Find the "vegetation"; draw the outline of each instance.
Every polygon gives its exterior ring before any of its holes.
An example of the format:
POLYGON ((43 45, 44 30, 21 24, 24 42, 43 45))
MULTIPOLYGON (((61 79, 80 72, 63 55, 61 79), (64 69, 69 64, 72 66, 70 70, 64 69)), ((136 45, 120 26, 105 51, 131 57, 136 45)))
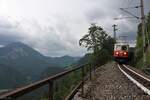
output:
MULTIPOLYGON (((143 69, 142 64, 143 66, 143 54, 142 56, 143 52, 143 44, 142 33, 141 22, 138 26, 137 38, 136 49, 135 62, 135 66, 136 66, 141 69, 143 69)), ((146 28, 145 27, 146 37, 146 48, 145 46, 146 52, 146 66, 150 66, 150 49, 148 45, 148 40, 150 40, 150 11, 146 17, 145 23, 146 22, 145 24, 146 28)))
MULTIPOLYGON (((66 96, 70 93, 81 80, 81 70, 82 69, 78 70, 69 74, 70 75, 67 75, 64 77, 55 81, 54 84, 55 84, 54 89, 54 100, 64 100, 66 96)), ((84 64, 90 61, 90 55, 92 54, 87 54, 83 57, 75 64, 73 64, 77 66, 80 65, 84 64)), ((45 92, 41 100, 49 100, 47 99, 48 97, 48 93, 47 88, 45 88, 45 92)), ((49 71, 47 71, 44 73, 44 77, 48 77, 49 75, 49 71)), ((85 72, 86 74, 89 70, 89 66, 86 66, 85 72)), ((75 66, 73 67, 74 66, 70 67, 68 68, 74 68, 75 66)))
MULTIPOLYGON (((81 79, 81 71, 79 70, 74 72, 73 72, 67 75, 66 76, 59 79, 55 81, 54 82, 54 100, 64 100, 65 98, 71 91, 79 82, 81 79)), ((43 93, 43 97, 40 97, 42 98, 37 100, 48 100, 48 87, 46 87, 40 91, 44 92, 43 91, 45 92, 40 94, 39 92, 39 96, 41 96, 43 93)), ((48 76, 48 73, 47 74, 48 76)))
POLYGON ((88 30, 88 34, 86 34, 80 39, 79 44, 81 46, 83 46, 87 48, 87 50, 92 52, 91 55, 91 63, 93 63, 95 65, 101 65, 105 63, 111 59, 112 58, 111 55, 112 55, 114 42, 115 42, 114 39, 109 36, 101 27, 96 25, 97 24, 91 24, 90 28, 88 30))

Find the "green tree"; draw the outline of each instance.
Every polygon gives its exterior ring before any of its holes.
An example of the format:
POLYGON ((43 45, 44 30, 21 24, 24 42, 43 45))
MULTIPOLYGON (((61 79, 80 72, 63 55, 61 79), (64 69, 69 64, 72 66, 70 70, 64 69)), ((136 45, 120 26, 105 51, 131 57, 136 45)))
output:
POLYGON ((149 12, 146 18, 146 27, 147 37, 150 41, 150 12, 149 12))
POLYGON ((94 24, 91 24, 90 28, 87 30, 89 30, 87 35, 86 33, 79 41, 79 45, 82 46, 86 47, 88 49, 86 50, 91 50, 95 53, 102 48, 104 42, 107 38, 108 35, 106 33, 101 27, 94 24))
POLYGON ((147 16, 147 20, 146 23, 148 30, 149 33, 150 31, 150 11, 147 16))
POLYGON ((103 62, 107 62, 110 57, 111 53, 112 54, 114 42, 115 42, 114 39, 109 36, 101 27, 96 25, 97 24, 91 24, 90 28, 88 29, 88 33, 83 36, 79 41, 79 45, 82 46, 86 47, 88 51, 91 50, 93 54, 91 57, 92 59, 92 63, 97 64, 103 64, 103 62))

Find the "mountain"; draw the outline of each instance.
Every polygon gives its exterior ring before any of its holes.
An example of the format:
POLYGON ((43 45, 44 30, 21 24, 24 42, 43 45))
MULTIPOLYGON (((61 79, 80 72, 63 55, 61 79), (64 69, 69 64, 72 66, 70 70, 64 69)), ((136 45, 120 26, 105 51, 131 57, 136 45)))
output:
POLYGON ((93 54, 88 53, 86 54, 75 63, 75 65, 80 65, 84 64, 91 63, 92 55, 93 54))
POLYGON ((49 66, 49 64, 45 59, 46 57, 42 55, 38 52, 28 46, 24 44, 19 42, 15 42, 15 43, 10 44, 2 48, 0 48, 0 63, 4 64, 5 65, 10 66, 15 69, 16 69, 24 75, 30 78, 30 77, 33 78, 38 77, 39 73, 43 70, 49 66))
POLYGON ((21 85, 25 84, 25 80, 26 80, 24 76, 18 71, 8 66, 1 64, 0 65, 0 89, 10 89, 21 86, 21 85))
POLYGON ((43 71, 40 76, 40 79, 46 78, 52 75, 59 73, 63 71, 65 71, 65 69, 61 67, 49 67, 44 70, 43 71))
POLYGON ((73 64, 78 61, 79 61, 80 57, 73 57, 66 55, 65 56, 59 57, 50 57, 52 58, 48 57, 47 56, 47 60, 50 61, 51 65, 53 65, 61 67, 67 67, 73 64))
POLYGON ((34 80, 38 79, 41 74, 46 68, 50 68, 55 66, 64 68, 65 66, 69 66, 69 65, 74 63, 80 59, 81 58, 75 57, 66 56, 60 57, 47 57, 41 54, 37 51, 25 44, 20 42, 16 42, 7 45, 1 48, 0 49, 0 63, 7 66, 11 66, 11 68, 18 70, 22 75, 26 76, 26 78, 30 80, 34 80))

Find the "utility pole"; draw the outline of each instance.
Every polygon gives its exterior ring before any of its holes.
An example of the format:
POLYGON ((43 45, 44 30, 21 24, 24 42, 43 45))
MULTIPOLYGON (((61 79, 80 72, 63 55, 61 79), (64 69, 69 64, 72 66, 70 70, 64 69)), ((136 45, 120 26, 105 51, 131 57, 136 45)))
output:
POLYGON ((129 17, 128 17, 114 18, 114 20, 122 19, 131 18, 141 19, 142 31, 143 45, 143 69, 145 67, 146 63, 146 53, 145 55, 146 48, 146 44, 145 40, 146 42, 145 38, 146 40, 145 36, 146 38, 145 29, 145 21, 144 8, 144 0, 140 0, 140 6, 131 7, 125 8, 120 8, 120 9, 130 15, 129 17), (126 9, 134 9, 135 8, 141 8, 141 17, 139 17, 135 15, 126 9))
POLYGON ((118 26, 114 24, 112 27, 113 27, 114 37, 115 41, 116 39, 116 31, 119 29, 115 28, 118 26))
POLYGON ((143 42, 143 67, 145 67, 146 61, 146 55, 145 54, 146 49, 145 45, 146 47, 145 40, 145 21, 144 8, 144 1, 142 0, 140 0, 141 6, 141 20, 142 28, 143 42))

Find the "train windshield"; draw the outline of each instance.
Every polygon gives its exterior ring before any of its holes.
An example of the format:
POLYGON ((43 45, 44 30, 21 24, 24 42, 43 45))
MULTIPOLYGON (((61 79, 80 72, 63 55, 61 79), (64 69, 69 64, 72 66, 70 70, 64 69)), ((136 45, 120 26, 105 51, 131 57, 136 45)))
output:
POLYGON ((116 50, 128 50, 128 46, 126 45, 116 45, 116 50))
POLYGON ((116 45, 116 50, 121 50, 121 45, 116 45))
POLYGON ((125 45, 123 46, 122 46, 121 50, 127 50, 127 46, 125 45))

